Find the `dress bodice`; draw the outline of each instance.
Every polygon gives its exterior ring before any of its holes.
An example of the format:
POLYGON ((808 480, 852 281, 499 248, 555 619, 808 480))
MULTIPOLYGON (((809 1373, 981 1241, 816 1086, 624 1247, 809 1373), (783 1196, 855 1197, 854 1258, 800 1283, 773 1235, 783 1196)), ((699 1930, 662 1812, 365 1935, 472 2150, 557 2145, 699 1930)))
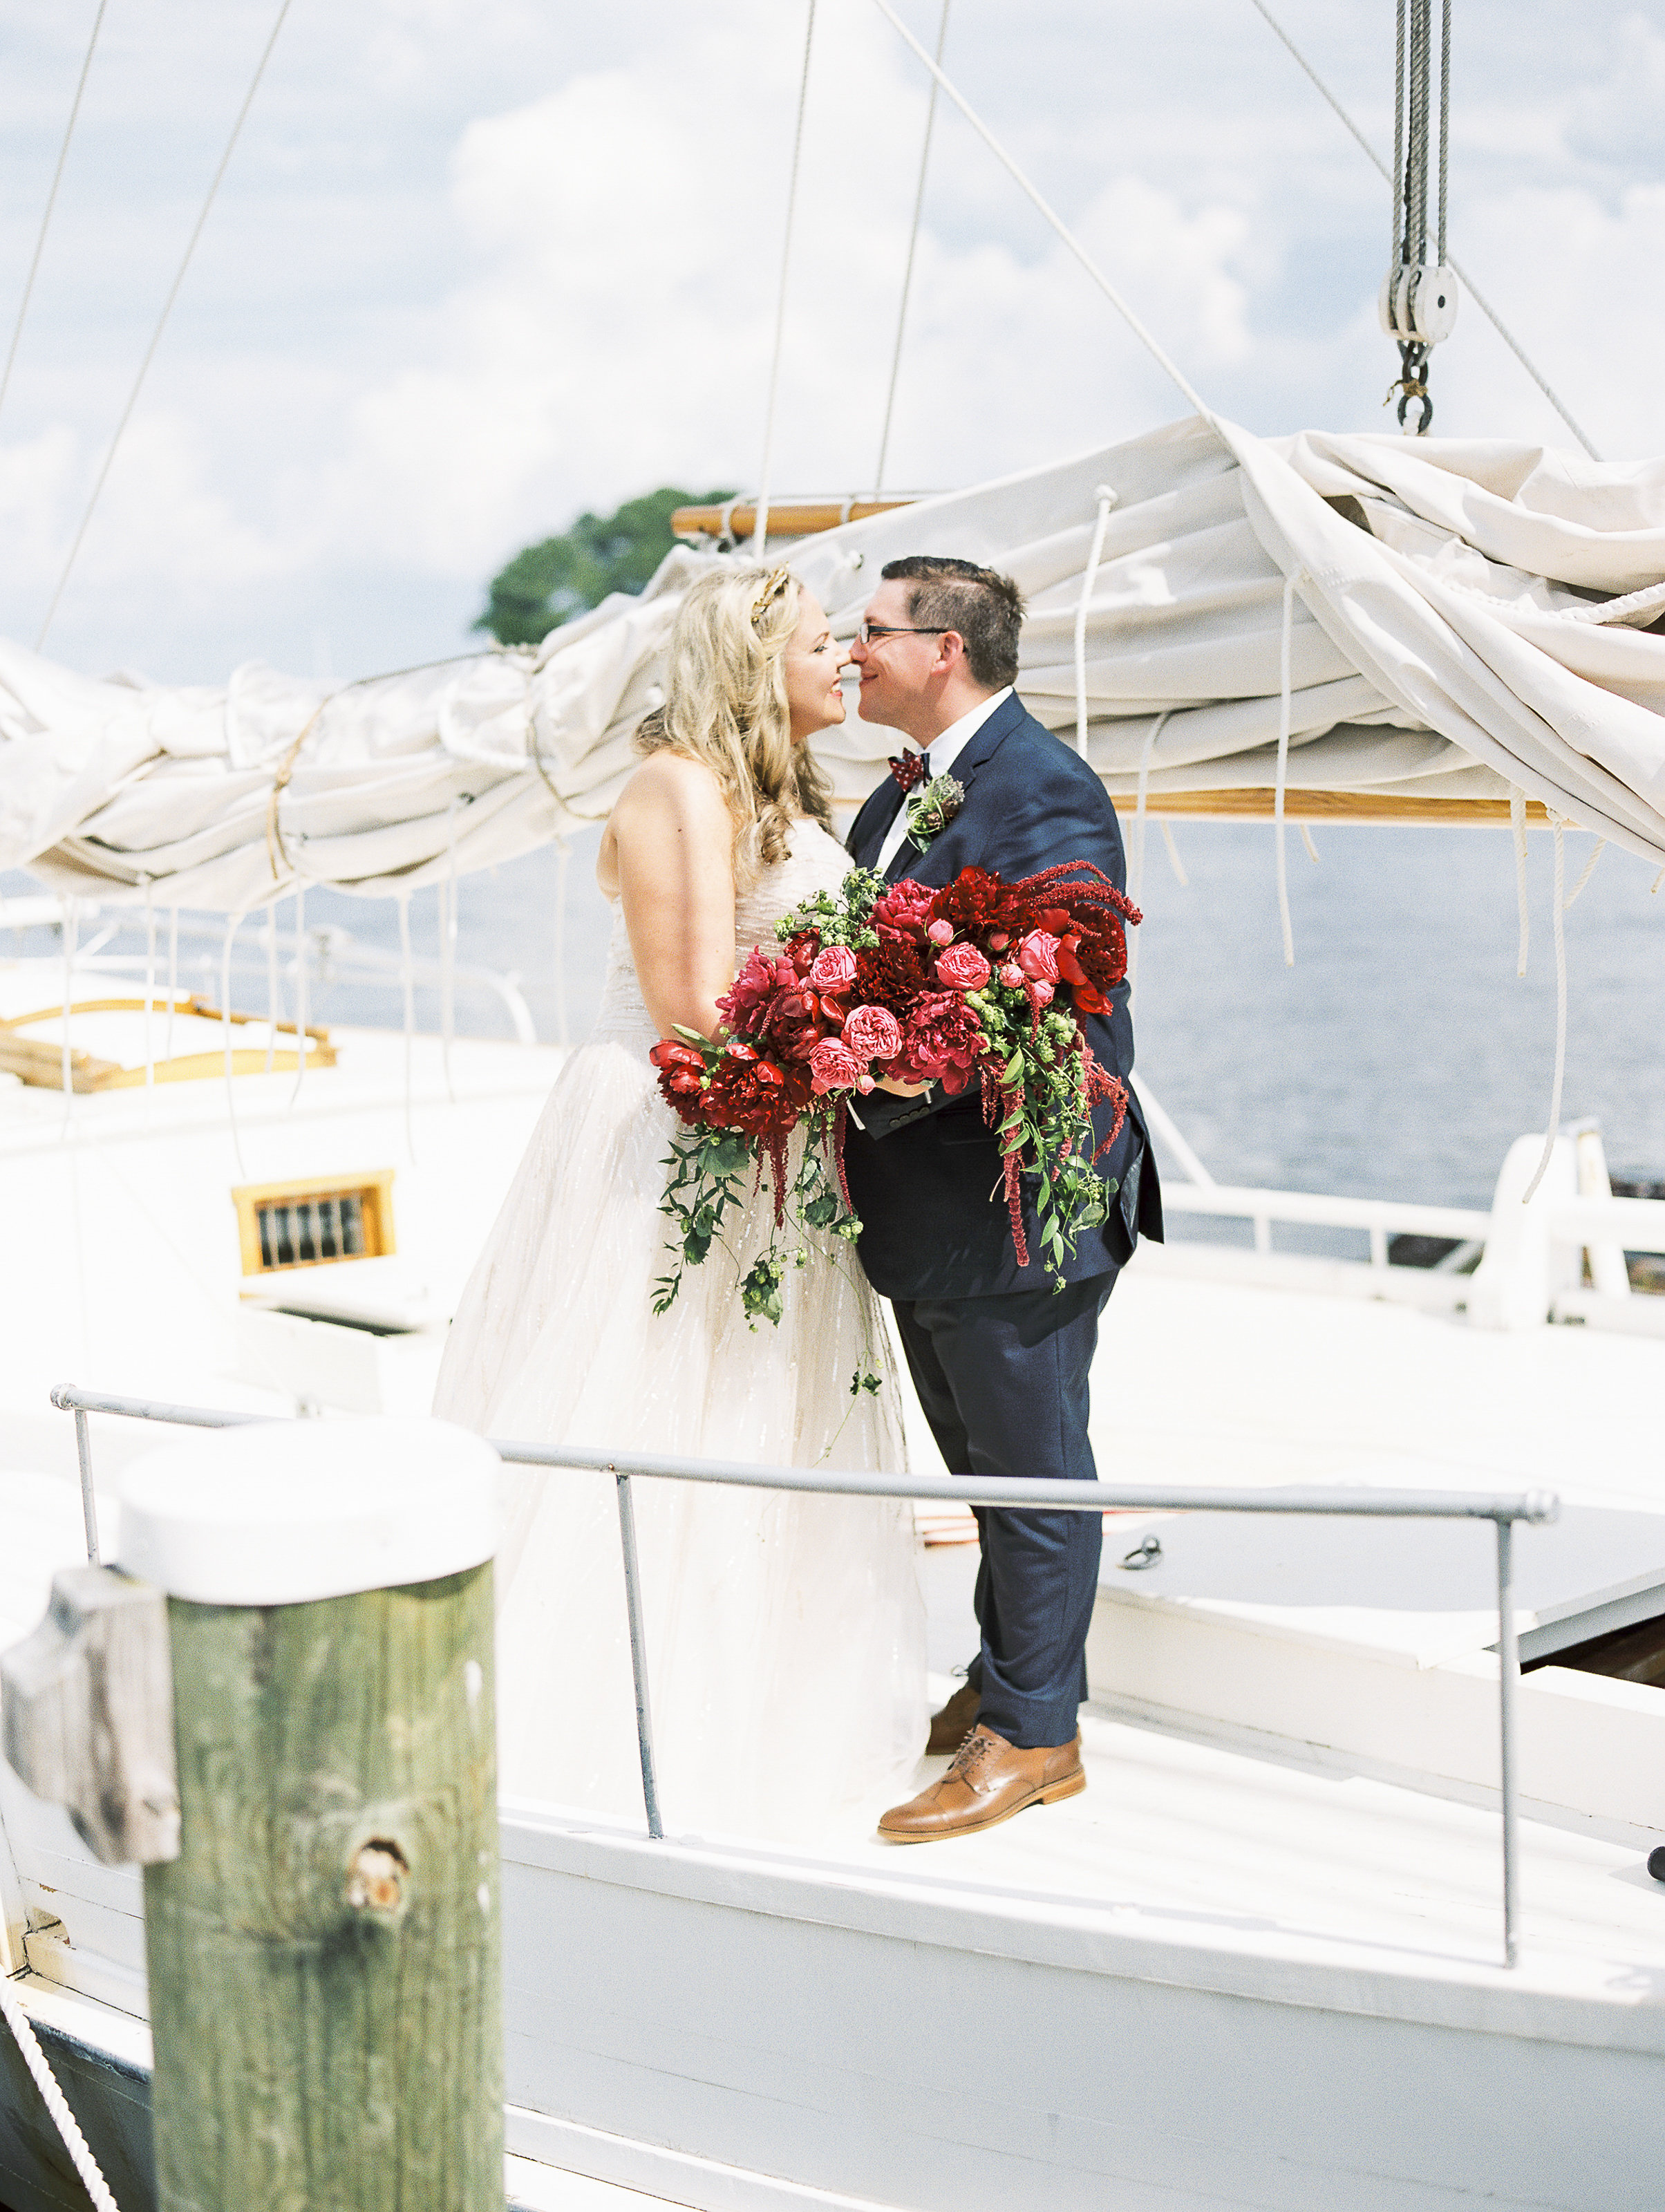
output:
MULTIPOLYGON (((736 898, 735 957, 736 969, 756 945, 772 945, 778 919, 822 890, 836 892, 853 864, 844 848, 817 823, 805 818, 793 825, 790 851, 782 860, 762 869, 755 884, 736 898)), ((616 1042, 645 1051, 658 1041, 658 1033, 643 1001, 621 905, 616 902, 601 1006, 590 1042, 616 1042)))

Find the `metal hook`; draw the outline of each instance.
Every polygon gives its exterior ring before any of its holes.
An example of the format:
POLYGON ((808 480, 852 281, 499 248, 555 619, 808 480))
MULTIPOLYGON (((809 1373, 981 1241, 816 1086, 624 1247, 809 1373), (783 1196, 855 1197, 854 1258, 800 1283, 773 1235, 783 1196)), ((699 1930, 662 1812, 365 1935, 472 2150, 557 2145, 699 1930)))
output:
POLYGON ((1390 403, 1395 392, 1400 393, 1396 412, 1401 430, 1406 427, 1407 409, 1413 400, 1421 402, 1421 418, 1414 434, 1425 434, 1432 420, 1433 404, 1426 380, 1431 348, 1420 339, 1400 342, 1402 376, 1389 386, 1383 404, 1390 403))
POLYGON ((1163 1556, 1162 1546, 1158 1538, 1152 1534, 1146 1534, 1135 1547, 1124 1555, 1119 1564, 1122 1571, 1137 1571, 1147 1569, 1158 1563, 1163 1556))

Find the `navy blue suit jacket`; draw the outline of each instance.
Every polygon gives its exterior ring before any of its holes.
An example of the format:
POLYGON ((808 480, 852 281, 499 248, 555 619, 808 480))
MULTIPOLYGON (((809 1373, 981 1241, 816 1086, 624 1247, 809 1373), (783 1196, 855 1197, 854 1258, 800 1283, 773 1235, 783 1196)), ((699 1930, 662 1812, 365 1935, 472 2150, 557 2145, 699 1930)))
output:
MULTIPOLYGON (((1011 1239, 997 1137, 983 1125, 978 1088, 950 1100, 937 1084, 925 1097, 908 1100, 878 1090, 854 1105, 866 1128, 848 1126, 845 1158, 852 1199, 864 1225, 858 1249, 865 1272, 880 1293, 898 1298, 973 1297, 1036 1288, 1051 1280, 1040 1263, 1032 1205, 1024 1206, 1031 1262, 1019 1268, 1011 1239)), ((1069 860, 1093 861, 1125 890, 1125 859, 1116 814, 1097 775, 1073 750, 1035 720, 1014 694, 963 746, 951 772, 966 792, 963 809, 923 853, 906 840, 885 872, 889 882, 909 878, 935 889, 974 864, 1015 881, 1069 860)), ((1163 1228, 1158 1178, 1137 1103, 1130 1092, 1126 1127, 1098 1170, 1120 1183, 1106 1222, 1082 1231, 1064 1273, 1071 1281, 1103 1274, 1126 1263, 1140 1233, 1161 1242, 1163 1228)), ((1126 1081, 1134 1063, 1126 983, 1115 991, 1109 1015, 1085 1018, 1086 1036, 1101 1065, 1126 1081)), ((872 868, 904 796, 889 775, 862 806, 846 842, 854 860, 872 868)), ((1095 1120, 1101 1141, 1111 1124, 1110 1108, 1101 1105, 1095 1120)))

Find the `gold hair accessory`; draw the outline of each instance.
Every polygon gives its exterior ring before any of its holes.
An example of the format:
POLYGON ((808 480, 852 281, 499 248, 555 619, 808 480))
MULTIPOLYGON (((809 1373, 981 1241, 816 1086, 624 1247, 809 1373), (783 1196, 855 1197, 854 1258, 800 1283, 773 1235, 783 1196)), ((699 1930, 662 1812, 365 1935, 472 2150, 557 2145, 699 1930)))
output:
POLYGON ((788 566, 782 564, 773 570, 765 580, 752 605, 750 617, 754 623, 768 606, 784 589, 791 579, 791 571, 788 566))

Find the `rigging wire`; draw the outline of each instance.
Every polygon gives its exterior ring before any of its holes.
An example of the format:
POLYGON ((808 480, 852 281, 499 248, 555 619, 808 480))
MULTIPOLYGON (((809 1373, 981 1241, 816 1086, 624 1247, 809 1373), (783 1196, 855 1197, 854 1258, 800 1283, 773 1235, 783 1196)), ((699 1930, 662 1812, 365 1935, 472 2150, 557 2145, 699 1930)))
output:
POLYGON ((885 0, 874 0, 875 5, 991 150, 1070 252, 1206 422, 1218 428, 1217 416, 1139 318, 973 108, 885 0))
MULTIPOLYGON (((933 76, 929 94, 913 216, 901 294, 896 337, 882 431, 874 478, 875 496, 882 490, 924 198, 939 85, 933 76)), ((938 68, 942 63, 951 0, 943 0, 934 57, 938 68)))
POLYGON ((814 32, 817 0, 809 0, 787 208, 772 359, 765 416, 762 461, 753 537, 753 556, 762 559, 766 541, 778 392, 806 102, 814 32))
POLYGON ((238 113, 123 409, 63 568, 35 639, 34 650, 41 651, 118 452, 131 420, 197 245, 293 0, 280 0, 276 19, 238 113))
POLYGON ((19 306, 3 370, 0 372, 0 410, 4 404, 56 202, 108 2, 100 0, 98 5, 19 306))
MULTIPOLYGON (((1384 179, 1392 185, 1403 161, 1403 149, 1399 142, 1403 123, 1396 112, 1395 171, 1390 172, 1365 135, 1262 0, 1249 1, 1384 179)), ((1477 286, 1469 271, 1453 256, 1448 261, 1467 292, 1591 459, 1600 462, 1603 457, 1477 286)), ((1398 241, 1398 199, 1394 199, 1394 240, 1398 241)), ((1402 86, 1396 88, 1396 111, 1402 107, 1402 86)))

